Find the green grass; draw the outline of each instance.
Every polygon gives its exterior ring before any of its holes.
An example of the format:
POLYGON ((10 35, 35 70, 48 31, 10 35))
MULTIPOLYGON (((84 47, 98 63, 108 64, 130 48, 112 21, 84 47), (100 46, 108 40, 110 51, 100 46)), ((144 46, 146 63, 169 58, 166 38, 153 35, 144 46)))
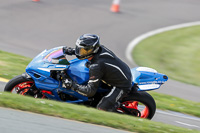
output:
POLYGON ((200 81, 199 83, 200 75, 200 26, 194 26, 192 27, 184 28, 170 31, 155 35, 144 40, 137 45, 133 51, 133 57, 136 63, 141 66, 146 66, 157 69, 160 72, 164 73, 173 79, 187 83, 195 85, 200 86, 200 81))
POLYGON ((156 105, 158 109, 167 110, 175 111, 178 112, 186 114, 189 114, 195 116, 200 117, 200 104, 199 102, 195 102, 187 100, 186 100, 176 97, 164 94, 157 93, 152 91, 153 92, 149 92, 153 97, 155 99, 156 105))
POLYGON ((33 59, 22 56, 6 52, 0 50, 0 77, 8 79, 10 79, 16 76, 25 72, 25 69, 28 64, 28 63, 33 59))
POLYGON ((155 122, 149 120, 132 117, 126 115, 122 115, 114 113, 106 112, 98 110, 93 108, 89 108, 84 106, 65 103, 48 100, 40 99, 35 99, 30 97, 26 97, 14 94, 7 93, 3 92, 4 93, 0 93, 0 106, 10 108, 17 109, 25 111, 29 111, 42 114, 59 117, 69 119, 75 120, 107 126, 119 129, 121 129, 134 132, 143 133, 149 132, 152 133, 180 133, 184 132, 191 133, 199 133, 199 131, 182 128, 161 123, 155 122))

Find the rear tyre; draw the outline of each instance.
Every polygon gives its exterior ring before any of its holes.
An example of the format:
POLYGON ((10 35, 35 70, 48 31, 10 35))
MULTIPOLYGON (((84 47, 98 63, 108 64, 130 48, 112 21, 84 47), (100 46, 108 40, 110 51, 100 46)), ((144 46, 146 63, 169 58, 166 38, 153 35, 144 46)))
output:
POLYGON ((152 96, 146 92, 136 92, 138 93, 133 93, 123 99, 122 98, 121 104, 121 108, 117 109, 123 112, 124 113, 138 117, 150 119, 154 116, 156 109, 156 104, 152 96))

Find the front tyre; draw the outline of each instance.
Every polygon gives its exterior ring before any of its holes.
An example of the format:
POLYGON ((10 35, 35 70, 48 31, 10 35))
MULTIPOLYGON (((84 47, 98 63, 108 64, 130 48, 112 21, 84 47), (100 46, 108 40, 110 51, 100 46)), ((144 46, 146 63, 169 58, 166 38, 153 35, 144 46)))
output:
POLYGON ((153 115, 154 116, 156 109, 156 104, 152 96, 146 92, 136 92, 138 93, 133 93, 123 99, 122 99, 121 103, 121 107, 117 110, 120 111, 126 114, 127 114, 142 118, 152 119, 153 115))
POLYGON ((21 75, 17 76, 10 80, 6 85, 4 89, 4 91, 10 92, 12 93, 16 93, 22 95, 33 95, 33 92, 32 91, 34 87, 34 81, 30 79, 28 79, 21 75))

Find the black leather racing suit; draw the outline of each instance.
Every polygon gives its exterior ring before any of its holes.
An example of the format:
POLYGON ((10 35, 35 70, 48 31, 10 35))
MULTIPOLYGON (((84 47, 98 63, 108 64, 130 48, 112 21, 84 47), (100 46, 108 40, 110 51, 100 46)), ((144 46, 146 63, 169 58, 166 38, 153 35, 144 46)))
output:
POLYGON ((97 107, 97 108, 105 110, 113 110, 113 108, 116 102, 130 91, 132 86, 132 77, 130 69, 126 64, 122 61, 111 51, 107 48, 105 46, 101 45, 99 51, 95 54, 93 58, 90 62, 89 69, 89 77, 90 75, 89 81, 87 85, 79 85, 77 84, 73 85, 73 86, 77 92, 83 95, 88 97, 92 97, 96 92, 99 86, 100 81, 102 81, 107 84, 108 84, 114 87, 113 88, 108 95, 105 96, 99 103, 97 107))

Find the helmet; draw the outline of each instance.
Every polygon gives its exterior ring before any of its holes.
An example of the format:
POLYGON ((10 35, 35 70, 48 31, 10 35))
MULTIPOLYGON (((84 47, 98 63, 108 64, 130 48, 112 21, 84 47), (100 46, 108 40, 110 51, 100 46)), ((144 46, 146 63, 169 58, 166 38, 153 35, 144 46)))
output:
POLYGON ((84 59, 88 58, 92 56, 96 53, 98 52, 100 45, 99 40, 99 36, 92 34, 85 34, 81 36, 77 39, 76 44, 75 53, 78 59, 84 59))

